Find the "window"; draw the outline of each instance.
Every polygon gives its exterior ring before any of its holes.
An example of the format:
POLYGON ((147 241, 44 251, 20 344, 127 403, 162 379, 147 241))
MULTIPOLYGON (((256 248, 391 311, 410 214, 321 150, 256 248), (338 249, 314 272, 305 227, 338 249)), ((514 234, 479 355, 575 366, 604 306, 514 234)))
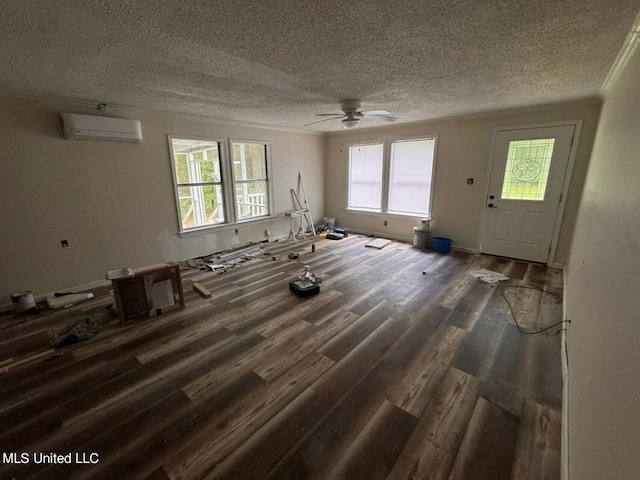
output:
POLYGON ((416 216, 430 215, 435 145, 435 138, 418 139, 391 141, 388 150, 383 142, 373 144, 349 146, 349 154, 348 209, 416 216))
POLYGON ((221 142, 217 141, 172 138, 171 142, 178 206, 182 230, 225 223, 224 196, 224 188, 222 180, 221 163, 221 142))
POLYGON ((349 152, 349 177, 348 208, 353 209, 375 211, 380 211, 381 207, 382 189, 383 161, 383 143, 376 143, 378 144, 351 146, 349 152))
POLYGON ((253 142, 227 141, 219 139, 176 138, 169 136, 176 197, 181 232, 223 225, 230 225, 263 217, 269 216, 271 211, 271 198, 269 172, 269 144, 265 142, 253 142))
POLYGON ((430 206, 433 164, 435 139, 417 140, 392 142, 391 149, 389 191, 388 212, 412 215, 426 215, 430 213, 430 206))
POLYGON ((238 220, 245 220, 269 215, 268 201, 267 154, 267 145, 263 143, 233 142, 231 144, 233 167, 233 176, 235 184, 235 196, 237 216, 238 220))

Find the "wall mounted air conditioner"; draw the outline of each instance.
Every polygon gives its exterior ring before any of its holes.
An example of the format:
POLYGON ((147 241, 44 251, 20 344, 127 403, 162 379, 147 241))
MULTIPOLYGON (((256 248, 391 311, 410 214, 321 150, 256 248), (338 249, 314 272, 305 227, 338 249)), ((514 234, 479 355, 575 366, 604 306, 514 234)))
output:
POLYGON ((63 126, 63 133, 65 138, 71 140, 98 140, 132 142, 139 142, 143 139, 140 121, 99 116, 65 113, 62 114, 63 126))

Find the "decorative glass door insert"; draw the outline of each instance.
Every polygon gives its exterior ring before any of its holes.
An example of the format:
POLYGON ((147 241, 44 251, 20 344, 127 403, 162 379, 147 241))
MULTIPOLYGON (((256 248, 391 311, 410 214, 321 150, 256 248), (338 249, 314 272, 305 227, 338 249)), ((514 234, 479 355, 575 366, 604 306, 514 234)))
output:
POLYGON ((555 140, 555 138, 545 138, 547 139, 519 140, 509 142, 507 158, 502 188, 501 199, 506 200, 544 201, 546 192, 555 140))

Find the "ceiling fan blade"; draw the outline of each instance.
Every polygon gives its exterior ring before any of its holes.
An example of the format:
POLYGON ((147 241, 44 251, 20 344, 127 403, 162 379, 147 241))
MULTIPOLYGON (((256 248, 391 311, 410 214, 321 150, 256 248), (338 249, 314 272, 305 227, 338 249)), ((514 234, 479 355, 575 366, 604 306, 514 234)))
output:
POLYGON ((392 116, 391 112, 390 112, 386 110, 365 110, 360 112, 363 116, 369 116, 373 115, 382 116, 392 116))
POLYGON ((319 113, 321 114, 316 114, 316 116, 344 116, 344 114, 342 113, 319 113))
POLYGON ((329 118, 313 122, 303 125, 306 126, 307 126, 323 122, 338 119, 342 119, 343 117, 343 115, 339 115, 341 116, 336 116, 332 118, 329 118))
POLYGON ((369 114, 365 116, 365 118, 373 120, 380 120, 388 122, 394 122, 398 120, 398 117, 396 117, 389 115, 388 115, 369 114))

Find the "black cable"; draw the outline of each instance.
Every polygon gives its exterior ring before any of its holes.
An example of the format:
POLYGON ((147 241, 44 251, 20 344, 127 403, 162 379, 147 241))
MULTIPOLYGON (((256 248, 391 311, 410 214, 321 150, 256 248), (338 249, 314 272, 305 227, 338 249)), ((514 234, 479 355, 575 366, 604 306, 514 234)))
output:
POLYGON ((518 330, 521 334, 529 335, 533 335, 538 334, 551 329, 558 326, 566 323, 570 323, 570 320, 564 320, 534 332, 530 332, 523 330, 518 322, 512 305, 505 293, 505 290, 510 289, 519 289, 517 288, 537 290, 551 295, 559 299, 557 303, 558 303, 562 300, 561 296, 555 293, 540 287, 532 286, 525 286, 507 285, 502 287, 501 292, 502 296, 507 304, 509 308, 512 317, 515 323, 518 330))

